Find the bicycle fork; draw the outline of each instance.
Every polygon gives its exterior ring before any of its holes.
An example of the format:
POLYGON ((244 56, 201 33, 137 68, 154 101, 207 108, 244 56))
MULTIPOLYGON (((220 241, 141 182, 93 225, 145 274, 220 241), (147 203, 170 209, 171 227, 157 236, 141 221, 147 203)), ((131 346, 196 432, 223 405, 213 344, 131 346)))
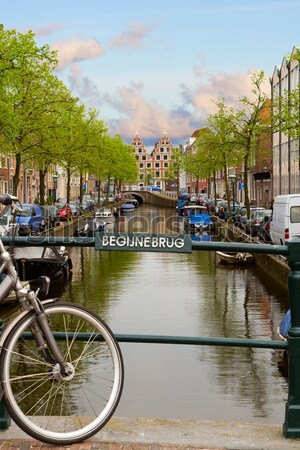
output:
POLYGON ((38 347, 38 349, 45 361, 53 367, 53 378, 57 380, 60 379, 70 379, 74 374, 74 368, 71 363, 66 362, 56 342, 49 324, 48 318, 43 306, 37 298, 35 293, 33 291, 30 300, 35 312, 36 323, 31 326, 32 333, 38 347))

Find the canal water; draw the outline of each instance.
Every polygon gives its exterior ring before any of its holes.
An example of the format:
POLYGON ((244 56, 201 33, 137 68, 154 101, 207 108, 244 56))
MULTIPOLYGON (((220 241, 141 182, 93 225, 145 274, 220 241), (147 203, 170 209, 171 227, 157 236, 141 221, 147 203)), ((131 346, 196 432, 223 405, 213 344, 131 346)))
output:
MULTIPOLYGON (((75 247, 69 249, 73 263, 72 281, 62 298, 84 305, 102 316, 116 334, 142 334, 270 339, 278 339, 276 329, 287 307, 287 293, 270 281, 253 265, 245 267, 230 267, 220 264, 214 252, 194 251, 190 254, 128 252, 123 251, 109 252, 75 247)), ((278 350, 205 346, 121 343, 125 366, 125 381, 123 394, 115 415, 129 417, 189 418, 216 420, 238 420, 282 424, 284 420, 285 403, 287 396, 287 383, 278 368, 281 355, 278 350)), ((144 205, 137 209, 133 215, 122 219, 117 225, 120 231, 168 232, 178 226, 173 209, 159 209, 144 205)))

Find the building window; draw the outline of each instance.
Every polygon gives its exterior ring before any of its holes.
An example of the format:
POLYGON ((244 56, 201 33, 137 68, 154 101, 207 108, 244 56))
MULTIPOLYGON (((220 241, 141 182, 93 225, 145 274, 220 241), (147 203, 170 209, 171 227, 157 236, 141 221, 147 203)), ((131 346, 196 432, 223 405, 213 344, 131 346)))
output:
POLYGON ((156 160, 160 160, 160 155, 157 155, 156 158, 156 160))
POLYGON ((135 155, 136 160, 139 160, 139 156, 137 155, 135 155))
POLYGON ((147 163, 147 168, 151 168, 151 163, 147 163))
POLYGON ((155 167, 158 168, 160 167, 160 163, 155 163, 155 167))
POLYGON ((140 153, 142 153, 142 148, 139 148, 138 151, 140 153))
POLYGON ((156 177, 159 177, 160 176, 160 172, 158 171, 156 171, 156 177))
POLYGON ((160 149, 160 152, 163 152, 164 150, 164 148, 162 146, 160 149))
POLYGON ((167 146, 167 152, 171 151, 170 150, 169 146, 168 148, 167 146))
POLYGON ((140 163, 139 167, 142 168, 144 167, 144 164, 142 163, 140 163))
POLYGON ((140 174, 140 180, 143 180, 144 177, 143 174, 140 174))
POLYGON ((147 160, 146 159, 146 155, 143 155, 142 158, 143 161, 147 160))
POLYGON ((168 166, 168 162, 165 162, 164 165, 165 168, 169 167, 168 166))
POLYGON ((167 160, 168 159, 168 155, 164 155, 164 160, 167 160))

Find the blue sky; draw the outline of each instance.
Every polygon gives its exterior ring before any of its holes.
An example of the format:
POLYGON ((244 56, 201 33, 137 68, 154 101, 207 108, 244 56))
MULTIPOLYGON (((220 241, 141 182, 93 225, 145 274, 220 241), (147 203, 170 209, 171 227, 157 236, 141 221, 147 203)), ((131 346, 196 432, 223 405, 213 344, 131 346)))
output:
POLYGON ((119 133, 126 142, 130 143, 136 131, 150 150, 165 130, 175 145, 185 142, 194 130, 204 125, 207 115, 215 111, 213 101, 222 96, 234 105, 240 95, 249 95, 251 89, 250 80, 251 72, 263 69, 267 77, 271 76, 276 65, 280 65, 284 56, 291 52, 294 45, 300 45, 299 23, 300 9, 300 0, 152 0, 148 2, 116 0, 53 0, 49 2, 34 0, 1 0, 1 21, 6 28, 25 32, 31 29, 35 32, 37 44, 47 44, 58 50, 59 64, 56 74, 87 107, 96 107, 100 112, 99 117, 108 124, 111 134, 119 133))

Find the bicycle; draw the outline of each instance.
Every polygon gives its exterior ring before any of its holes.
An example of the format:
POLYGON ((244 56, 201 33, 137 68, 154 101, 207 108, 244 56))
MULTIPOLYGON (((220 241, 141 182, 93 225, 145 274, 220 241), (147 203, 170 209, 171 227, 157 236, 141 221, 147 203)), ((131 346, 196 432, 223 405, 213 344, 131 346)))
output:
MULTIPOLYGON (((104 426, 115 411, 121 396, 123 386, 124 368, 120 347, 108 325, 98 316, 84 307, 66 302, 61 302, 59 298, 40 300, 38 296, 46 295, 50 282, 49 278, 44 276, 32 281, 28 287, 21 283, 14 265, 13 256, 5 248, 0 239, 0 274, 3 279, 0 285, 0 303, 14 290, 21 312, 4 328, 0 340, 0 381, 5 406, 11 417, 21 429, 34 438, 47 443, 58 445, 78 443, 92 436, 104 426)), ((5 207, 2 216, 9 207, 13 215, 20 211, 16 197, 6 194, 0 196, 0 201, 5 207)))

